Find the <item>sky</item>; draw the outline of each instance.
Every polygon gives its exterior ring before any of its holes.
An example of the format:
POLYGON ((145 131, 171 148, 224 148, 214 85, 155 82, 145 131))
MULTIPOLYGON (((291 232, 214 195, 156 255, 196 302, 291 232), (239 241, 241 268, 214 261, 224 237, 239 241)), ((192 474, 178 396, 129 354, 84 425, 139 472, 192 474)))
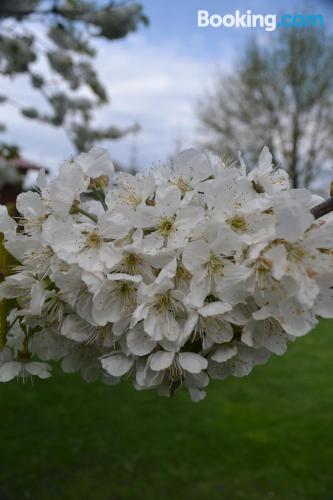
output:
MULTIPOLYGON (((279 14, 309 12, 323 15, 326 26, 330 29, 332 23, 333 1, 329 0, 306 1, 296 0, 274 0, 267 2, 256 0, 140 0, 150 20, 149 28, 140 27, 138 31, 119 41, 96 43, 97 52, 96 67, 101 79, 108 91, 111 103, 98 112, 96 123, 106 127, 112 124, 126 127, 136 122, 142 127, 140 133, 104 144, 114 159, 128 166, 133 162, 142 169, 163 161, 178 150, 200 144, 201 133, 196 114, 196 103, 210 86, 217 71, 231 72, 254 35, 263 44, 270 45, 277 33, 259 28, 197 28, 197 10, 206 10, 211 14, 233 14, 237 8, 244 14, 248 9, 257 14, 279 14)), ((0 122, 6 122, 8 130, 0 139, 20 144, 23 156, 56 170, 61 162, 73 154, 73 148, 62 130, 24 120, 11 105, 0 107, 0 122)), ((1 87, 0 94, 7 93, 18 102, 29 106, 40 102, 39 97, 29 87, 25 78, 20 78, 15 81, 0 81, 1 87)))

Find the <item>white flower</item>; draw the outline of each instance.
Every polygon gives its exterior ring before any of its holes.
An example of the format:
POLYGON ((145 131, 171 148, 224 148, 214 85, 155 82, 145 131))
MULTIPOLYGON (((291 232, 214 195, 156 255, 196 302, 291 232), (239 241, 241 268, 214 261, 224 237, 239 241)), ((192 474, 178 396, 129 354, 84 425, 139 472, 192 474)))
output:
POLYGON ((14 275, 7 277, 5 281, 0 284, 0 297, 5 298, 18 298, 19 303, 23 314, 40 315, 46 298, 46 291, 43 282, 36 279, 29 273, 23 271, 14 275))
POLYGON ((272 318, 269 318, 262 321, 251 321, 244 326, 242 336, 242 340, 246 345, 257 348, 262 346, 275 354, 280 355, 286 352, 288 336, 277 321, 272 318))
POLYGON ((112 238, 120 238, 126 236, 128 229, 123 225, 117 224, 110 218, 101 217, 101 221, 98 225, 88 222, 84 222, 77 224, 73 221, 65 222, 49 217, 43 226, 43 237, 59 258, 70 264, 77 263, 83 270, 95 272, 101 271, 107 267, 112 267, 121 260, 121 254, 112 242, 112 238))
POLYGON ((228 303, 238 303, 243 301, 247 294, 244 282, 251 274, 251 270, 245 266, 233 264, 227 257, 223 255, 223 244, 220 246, 220 240, 216 240, 210 245, 203 240, 198 240, 188 244, 183 253, 183 261, 185 266, 193 275, 190 285, 190 293, 187 298, 186 301, 196 307, 200 307, 204 305, 205 298, 211 294, 228 303))
POLYGON ((143 324, 139 323, 131 329, 129 331, 126 336, 126 341, 129 352, 133 355, 138 356, 144 356, 150 353, 156 346, 157 342, 151 339, 149 335, 147 335, 143 328, 143 324))
POLYGON ((25 232, 32 233, 40 233, 42 229, 42 225, 46 218, 46 208, 41 197, 38 193, 34 192, 26 192, 18 195, 16 203, 17 209, 23 216, 20 223, 24 225, 25 232))
POLYGON ((332 277, 321 277, 317 283, 320 289, 319 295, 317 296, 315 305, 314 306, 314 310, 315 314, 325 318, 331 318, 333 309, 333 294, 332 277))
POLYGON ((45 379, 51 376, 50 369, 51 371, 51 366, 45 363, 37 362, 27 362, 27 363, 16 361, 7 361, 0 366, 0 382, 8 382, 12 380, 17 377, 21 377, 23 379, 28 378, 32 376, 37 376, 38 378, 45 379))
POLYGON ((175 342, 179 341, 182 334, 181 322, 185 317, 185 308, 181 300, 182 296, 182 292, 174 290, 174 283, 172 279, 176 275, 177 263, 176 259, 173 259, 160 273, 154 282, 149 285, 144 284, 140 285, 138 292, 139 305, 133 313, 132 326, 135 326, 139 321, 143 320, 143 327, 145 332, 155 341, 161 341, 165 339, 169 341, 175 342))
POLYGON ((114 188, 107 193, 105 202, 110 209, 118 210, 124 212, 130 216, 131 213, 136 211, 138 207, 143 207, 149 204, 154 204, 155 182, 152 175, 140 175, 142 174, 133 175, 126 173, 120 172, 117 176, 115 183, 114 188))
POLYGON ((256 364, 262 364, 266 362, 269 356, 269 351, 265 349, 255 349, 248 347, 245 345, 238 345, 231 348, 224 346, 219 347, 215 353, 211 357, 209 361, 208 374, 214 379, 218 379, 222 380, 231 375, 238 377, 243 377, 249 375, 256 364))
POLYGON ((248 176, 249 179, 253 184, 254 189, 259 193, 263 193, 272 194, 276 191, 280 191, 289 189, 289 181, 288 174, 281 169, 273 167, 272 160, 272 155, 266 145, 261 152, 259 158, 258 166, 256 168, 252 169, 248 176))
POLYGON ((197 310, 192 310, 189 314, 188 319, 184 326, 184 332, 186 339, 192 335, 195 339, 198 334, 202 340, 203 346, 206 350, 208 344, 209 347, 215 343, 219 344, 230 341, 233 337, 233 330, 231 324, 224 319, 224 314, 232 309, 232 305, 219 301, 215 301, 198 308, 197 310))
POLYGON ((166 182, 177 187, 181 194, 191 193, 193 190, 200 189, 201 182, 210 177, 213 173, 213 168, 208 155, 204 152, 191 148, 180 153, 171 160, 170 164, 154 170, 153 174, 158 184, 162 184, 166 182))
POLYGON ((75 314, 69 314, 64 319, 61 326, 61 334, 65 337, 76 342, 89 344, 96 343, 105 346, 112 346, 114 342, 112 330, 112 325, 102 326, 102 327, 97 324, 91 324, 75 314))
POLYGON ((0 298, 16 300, 15 307, 7 317, 8 327, 0 356, 0 382, 34 375, 44 378, 50 376, 50 366, 40 361, 60 361, 64 373, 79 372, 86 381, 100 380, 112 386, 124 378, 130 379, 137 390, 155 389, 160 395, 171 396, 184 386, 193 401, 202 401, 210 379, 223 379, 229 376, 243 377, 249 374, 255 365, 265 363, 271 354, 282 355, 295 338, 306 334, 317 324, 318 316, 333 318, 333 222, 332 213, 316 221, 310 211, 320 200, 305 189, 289 189, 287 174, 273 166, 271 153, 265 147, 260 155, 258 164, 249 174, 240 155, 240 167, 235 163, 230 165, 208 153, 192 149, 184 151, 166 165, 159 166, 144 174, 114 173, 114 167, 105 150, 95 148, 62 165, 57 176, 48 184, 44 176, 38 176, 38 192, 23 193, 18 197, 17 208, 21 215, 18 225, 9 215, 6 208, 0 205, 0 230, 4 235, 4 246, 19 262, 0 285, 0 298))
POLYGON ((104 175, 111 178, 115 171, 114 166, 106 150, 98 147, 94 147, 87 153, 82 153, 76 157, 75 162, 82 170, 86 176, 92 178, 96 178, 100 177, 104 175))
POLYGON ((138 275, 131 275, 120 273, 116 273, 112 274, 108 274, 94 294, 93 299, 93 304, 92 315, 97 325, 106 325, 109 321, 114 323, 120 320, 124 315, 127 316, 134 311, 136 304, 136 285, 143 279, 138 275))
POLYGON ((61 218, 67 217, 73 205, 74 201, 79 201, 81 193, 87 189, 89 183, 89 179, 85 177, 84 173, 80 167, 72 163, 66 163, 59 169, 59 174, 55 179, 51 181, 50 185, 42 188, 41 194, 44 202, 54 216, 61 218))
POLYGON ((268 305, 253 313, 253 317, 257 320, 263 320, 269 318, 275 318, 287 333, 295 337, 304 335, 310 331, 315 325, 317 321, 314 314, 309 310, 303 306, 295 299, 290 298, 281 301, 278 305, 268 305))
POLYGON ((5 236, 7 240, 11 240, 15 238, 17 225, 13 219, 8 215, 8 211, 6 206, 2 205, 0 205, 0 232, 2 232, 5 236))
POLYGON ((52 360, 57 361, 63 358, 66 354, 69 347, 69 342, 63 337, 65 336, 60 335, 58 330, 49 328, 43 328, 43 330, 40 330, 35 333, 29 343, 29 348, 32 354, 36 354, 40 360, 47 361, 52 360))
POLYGON ((203 371, 207 368, 208 364, 207 359, 197 353, 187 352, 179 352, 157 351, 150 355, 145 365, 139 364, 137 371, 136 383, 138 388, 158 386, 162 384, 164 377, 168 376, 172 382, 177 383, 182 380, 189 381, 189 389, 193 389, 193 397, 198 387, 202 388, 208 383, 203 371))
POLYGON ((203 357, 198 354, 190 352, 184 352, 176 353, 164 351, 158 351, 149 356, 149 367, 154 371, 166 370, 165 369, 169 368, 176 371, 176 373, 178 369, 180 372, 185 371, 196 374, 207 368, 207 360, 203 357))
POLYGON ((79 344, 70 347, 63 358, 61 364, 62 370, 66 373, 80 372, 83 379, 88 382, 93 382, 101 376, 102 369, 98 358, 100 355, 100 351, 93 345, 88 346, 84 344, 79 344))
POLYGON ((304 189, 299 189, 279 193, 274 199, 274 212, 276 220, 276 235, 278 238, 282 238, 292 243, 296 241, 303 236, 304 232, 308 229, 314 220, 313 216, 310 212, 311 194, 304 189))
POLYGON ((181 199, 181 195, 177 187, 172 185, 168 185, 159 187, 156 192, 154 206, 146 206, 138 209, 133 217, 133 224, 138 227, 149 229, 149 234, 144 238, 143 247, 148 251, 166 246, 170 248, 180 248, 185 246, 191 231, 203 221, 204 211, 201 206, 187 204, 181 199))
POLYGON ((101 364, 104 370, 114 377, 120 377, 124 375, 129 371, 135 361, 120 352, 115 352, 110 355, 105 357, 101 359, 101 364))

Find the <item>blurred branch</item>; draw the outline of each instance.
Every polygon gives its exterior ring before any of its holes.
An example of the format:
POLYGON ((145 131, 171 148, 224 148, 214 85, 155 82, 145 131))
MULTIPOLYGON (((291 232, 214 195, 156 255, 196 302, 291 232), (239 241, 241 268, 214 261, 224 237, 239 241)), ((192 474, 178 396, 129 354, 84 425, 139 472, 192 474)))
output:
MULTIPOLYGON (((89 150, 96 142, 118 139, 129 133, 133 133, 138 130, 135 124, 125 129, 110 125, 100 129, 93 125, 94 114, 102 105, 106 105, 109 101, 106 89, 100 80, 93 63, 97 51, 89 42, 94 38, 101 38, 108 41, 120 39, 137 30, 140 24, 147 25, 148 21, 144 14, 142 5, 134 0, 126 2, 110 1, 101 4, 90 0, 14 0, 0 0, 0 75, 11 79, 17 76, 26 75, 29 80, 28 84, 43 97, 44 104, 35 106, 20 104, 16 99, 0 95, 0 103, 8 103, 17 107, 23 117, 56 127, 61 127, 76 149, 82 151, 89 150), (46 30, 33 30, 23 23, 34 16, 43 16, 36 21, 43 26, 48 18, 46 30), (38 73, 32 64, 41 63, 38 73), (82 88, 88 91, 88 97, 81 92, 82 88), (5 23, 9 17, 15 25, 5 23)), ((0 132, 6 129, 0 123, 0 132)))
POLYGON ((204 136, 204 145, 217 153, 235 157, 238 151, 247 151, 245 158, 249 164, 254 164, 262 147, 267 144, 272 154, 274 162, 289 173, 292 187, 309 187, 330 164, 333 153, 332 143, 333 123, 333 67, 331 63, 333 55, 333 36, 324 29, 282 30, 269 46, 254 40, 229 74, 220 71, 210 87, 198 102, 198 114, 204 136))
MULTIPOLYGON (((73 16, 73 9, 71 8, 68 9, 64 8, 60 8, 55 4, 52 8, 40 10, 35 9, 31 8, 26 10, 22 9, 18 10, 14 9, 1 8, 1 15, 7 16, 18 17, 24 17, 32 15, 58 15, 68 17, 69 15, 73 16)), ((89 9, 85 9, 83 13, 93 13, 99 10, 95 8, 91 8, 89 9)))
POLYGON ((333 211, 333 197, 332 195, 329 199, 311 209, 311 212, 315 218, 316 219, 317 219, 333 211))

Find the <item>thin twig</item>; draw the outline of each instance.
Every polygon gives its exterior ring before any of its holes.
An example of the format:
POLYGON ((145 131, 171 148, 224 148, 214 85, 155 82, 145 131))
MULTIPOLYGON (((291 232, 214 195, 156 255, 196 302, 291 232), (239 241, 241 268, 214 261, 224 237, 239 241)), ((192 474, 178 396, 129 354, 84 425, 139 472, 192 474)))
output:
POLYGON ((17 315, 14 320, 11 322, 7 328, 6 335, 8 334, 11 329, 17 321, 19 318, 17 315))

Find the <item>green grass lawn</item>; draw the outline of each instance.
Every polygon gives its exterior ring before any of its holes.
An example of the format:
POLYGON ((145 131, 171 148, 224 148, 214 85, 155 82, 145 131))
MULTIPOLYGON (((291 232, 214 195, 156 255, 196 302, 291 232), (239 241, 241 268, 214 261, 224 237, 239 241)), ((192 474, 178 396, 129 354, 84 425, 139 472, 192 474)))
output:
POLYGON ((0 386, 0 500, 23 499, 145 500, 212 499, 333 500, 333 322, 323 321, 313 333, 291 345, 287 355, 272 358, 267 365, 258 367, 245 379, 231 379, 210 384, 206 400, 200 403, 192 403, 184 391, 172 400, 159 397, 153 392, 137 392, 126 383, 113 387, 85 383, 77 376, 60 375, 52 379, 24 385, 14 382, 0 386))

